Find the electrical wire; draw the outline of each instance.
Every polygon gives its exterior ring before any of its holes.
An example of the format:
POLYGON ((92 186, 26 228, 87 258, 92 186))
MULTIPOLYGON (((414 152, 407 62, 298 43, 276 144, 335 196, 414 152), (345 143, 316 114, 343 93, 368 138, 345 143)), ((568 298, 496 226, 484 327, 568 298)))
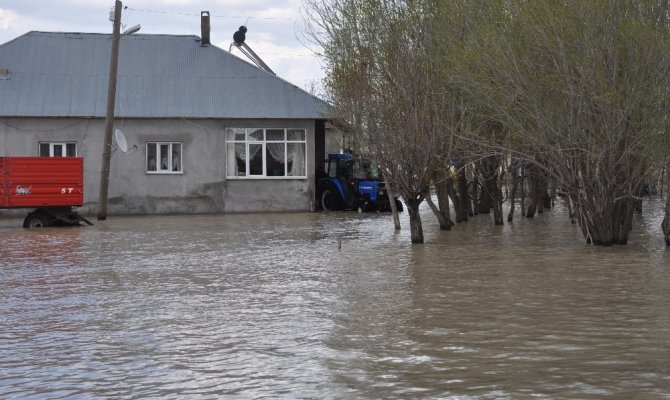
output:
MULTIPOLYGON (((50 129, 26 129, 15 126, 4 121, 0 120, 0 124, 2 124, 10 128, 12 128, 18 131, 31 132, 53 132, 68 129, 83 123, 87 121, 85 120, 77 121, 69 125, 62 127, 50 129)), ((12 118, 11 116, 6 118, 12 118)))
MULTIPOLYGON (((196 14, 179 12, 168 11, 152 10, 148 10, 131 8, 127 6, 124 6, 124 10, 126 9, 132 11, 148 13, 166 14, 170 15, 189 16, 195 16, 199 18, 200 14, 196 14)), ((266 17, 242 16, 211 15, 212 18, 242 19, 245 18, 250 19, 273 20, 278 20, 295 21, 295 18, 266 17)))
MULTIPOLYGON (((131 13, 135 11, 138 12, 151 13, 172 15, 187 16, 191 16, 196 17, 201 15, 198 14, 169 11, 154 10, 138 9, 127 6, 124 6, 124 10, 130 11, 131 13)), ((252 17, 238 16, 211 15, 212 18, 246 19, 245 26, 249 19, 274 20, 278 20, 295 21, 295 18, 264 17, 258 17, 250 16, 252 17)), ((305 54, 298 54, 276 53, 265 53, 263 54, 274 56, 297 57, 313 57, 313 55, 305 54)))

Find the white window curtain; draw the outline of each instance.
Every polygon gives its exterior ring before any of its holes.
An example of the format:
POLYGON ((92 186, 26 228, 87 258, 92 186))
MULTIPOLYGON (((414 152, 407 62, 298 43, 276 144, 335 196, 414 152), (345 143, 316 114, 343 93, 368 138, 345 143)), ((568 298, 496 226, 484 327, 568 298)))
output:
POLYGON ((305 176, 305 143, 288 143, 287 161, 291 163, 291 171, 289 172, 289 176, 305 176))
POLYGON ((240 173, 237 157, 243 157, 242 160, 245 160, 244 156, 246 152, 245 148, 246 132, 245 128, 226 128, 227 152, 226 156, 227 172, 227 176, 242 176, 246 175, 246 169, 240 173), (240 147, 240 149, 236 148, 240 147))
POLYGON ((282 141, 282 143, 275 143, 269 142, 271 143, 267 143, 267 150, 274 159, 281 162, 284 162, 285 158, 285 145, 282 141))
POLYGON ((245 143, 236 143, 228 143, 227 164, 228 176, 246 176, 246 169, 240 173, 238 165, 238 158, 245 166, 248 159, 253 159, 262 147, 263 146, 251 146, 251 151, 247 156, 247 151, 248 145, 245 143))
POLYGON ((280 177, 285 176, 302 177, 306 176, 306 155, 305 131, 301 129, 226 128, 226 135, 227 145, 226 158, 227 176, 233 177, 237 176, 280 177))
MULTIPOLYGON (((227 166, 228 176, 239 176, 240 174, 239 172, 236 147, 241 144, 232 142, 233 143, 228 143, 227 162, 227 166)), ((241 147, 245 147, 243 143, 241 147)))

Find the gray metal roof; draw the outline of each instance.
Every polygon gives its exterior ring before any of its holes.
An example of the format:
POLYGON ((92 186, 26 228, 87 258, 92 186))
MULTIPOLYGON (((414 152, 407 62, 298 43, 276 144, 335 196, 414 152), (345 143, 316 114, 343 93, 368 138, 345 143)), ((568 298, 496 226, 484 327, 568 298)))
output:
MULTIPOLYGON (((215 46, 201 46, 199 36, 137 34, 121 37, 115 114, 120 117, 242 118, 315 119, 325 118, 328 107, 323 101, 282 79, 256 67, 215 46)), ((7 69, 9 74, 0 74, 0 116, 69 117, 105 117, 107 90, 112 34, 36 32, 32 31, 0 46, 0 71, 7 69)))

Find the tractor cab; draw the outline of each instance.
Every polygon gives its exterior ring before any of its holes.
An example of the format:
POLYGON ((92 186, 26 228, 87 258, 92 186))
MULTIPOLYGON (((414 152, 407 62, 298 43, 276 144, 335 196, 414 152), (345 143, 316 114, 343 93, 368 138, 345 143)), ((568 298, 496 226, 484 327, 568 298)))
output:
POLYGON ((372 163, 367 160, 356 158, 350 154, 329 154, 328 159, 324 161, 324 168, 317 180, 317 204, 325 211, 340 210, 352 210, 356 209, 386 211, 390 210, 389 198, 377 169, 372 163))

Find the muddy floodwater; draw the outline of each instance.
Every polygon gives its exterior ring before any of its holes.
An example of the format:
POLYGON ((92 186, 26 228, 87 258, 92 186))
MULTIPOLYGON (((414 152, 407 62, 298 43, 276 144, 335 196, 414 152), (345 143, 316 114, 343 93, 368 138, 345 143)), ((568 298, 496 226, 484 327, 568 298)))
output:
POLYGON ((629 246, 604 248, 586 246, 576 226, 569 224, 562 206, 528 220, 518 218, 502 227, 493 227, 490 216, 478 216, 448 232, 441 232, 428 209, 423 210, 426 245, 411 245, 406 213, 402 218, 404 229, 395 234, 389 214, 329 213, 114 217, 90 227, 23 230, 20 219, 0 218, 0 399, 222 399, 476 399, 573 398, 670 399, 670 257, 660 233, 661 203, 653 199, 645 203, 645 214, 636 216, 629 246))

